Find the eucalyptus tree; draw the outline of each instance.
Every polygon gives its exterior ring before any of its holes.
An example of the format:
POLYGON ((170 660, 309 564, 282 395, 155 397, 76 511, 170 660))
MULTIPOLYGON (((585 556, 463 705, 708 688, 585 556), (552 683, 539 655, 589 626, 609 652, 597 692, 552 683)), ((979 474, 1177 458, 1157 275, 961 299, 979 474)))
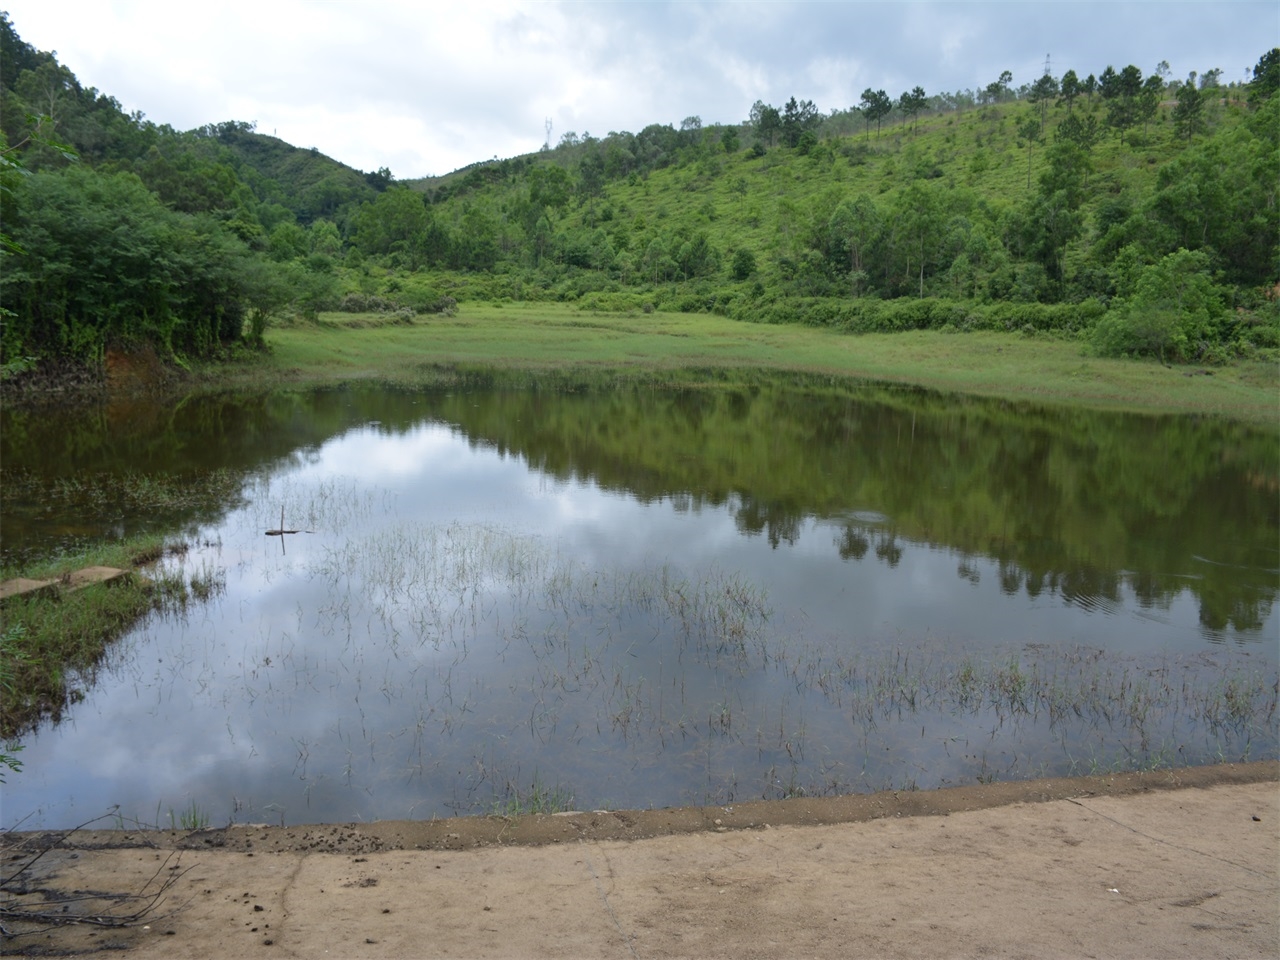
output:
POLYGON ((1066 252, 1069 244, 1079 236, 1083 227, 1082 206, 1085 200, 1087 180, 1093 166, 1088 151, 1070 139, 1059 139, 1046 149, 1047 169, 1040 175, 1038 192, 1030 202, 1026 223, 1030 231, 1028 250, 1044 267, 1049 277, 1057 282, 1059 297, 1066 293, 1066 252))
POLYGON ((375 201, 362 207, 356 219, 355 245, 366 256, 396 253, 405 257, 411 267, 415 269, 423 263, 423 241, 431 216, 424 202, 424 195, 405 187, 393 187, 378 195, 375 201))
POLYGON ((864 193, 851 200, 844 200, 836 207, 829 220, 827 232, 832 247, 831 253, 843 263, 847 263, 852 296, 857 297, 866 278, 868 252, 882 232, 882 219, 880 213, 871 197, 864 193))
POLYGON ((222 343, 240 338, 247 307, 267 313, 277 305, 272 296, 260 296, 259 274, 275 282, 275 266, 252 256, 244 244, 211 214, 187 215, 169 209, 131 173, 102 173, 78 164, 63 170, 44 170, 7 185, 5 229, 11 241, 0 277, 0 299, 10 311, 0 329, 0 355, 55 357, 90 363, 100 361, 107 345, 117 342, 149 343, 165 354, 176 350, 204 356, 222 343))
POLYGON ((893 243, 903 267, 903 276, 910 282, 913 271, 917 274, 919 295, 923 299, 925 277, 937 250, 943 241, 943 212, 938 194, 931 188, 916 180, 901 192, 893 208, 891 232, 893 243))

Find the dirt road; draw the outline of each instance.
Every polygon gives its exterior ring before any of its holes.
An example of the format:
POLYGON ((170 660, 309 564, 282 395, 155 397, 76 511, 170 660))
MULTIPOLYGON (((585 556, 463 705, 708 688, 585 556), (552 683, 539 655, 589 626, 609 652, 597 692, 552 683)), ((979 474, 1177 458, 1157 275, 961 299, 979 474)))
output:
MULTIPOLYGON (((1271 762, 1155 773, 711 808, 294 828, 238 827, 194 834, 81 832, 39 858, 6 888, 26 885, 32 892, 5 898, 6 952, 126 950, 135 957, 617 957, 1280 957, 1280 765, 1271 762), (43 930, 12 918, 13 909, 124 915, 148 908, 149 900, 111 900, 109 894, 154 892, 171 880, 140 923, 119 929, 60 923, 43 930)), ((10 876, 43 846, 38 836, 6 836, 4 876, 10 876)))

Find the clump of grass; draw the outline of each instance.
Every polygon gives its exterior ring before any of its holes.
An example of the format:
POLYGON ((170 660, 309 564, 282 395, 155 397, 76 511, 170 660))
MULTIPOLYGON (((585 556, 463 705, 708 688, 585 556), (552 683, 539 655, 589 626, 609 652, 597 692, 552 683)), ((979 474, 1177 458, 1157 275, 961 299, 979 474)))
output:
POLYGON ((224 570, 206 564, 197 572, 192 575, 189 582, 191 595, 198 601, 205 602, 225 591, 226 585, 226 575, 224 570))
MULTIPOLYGON (((1018 730, 1044 725, 1069 758, 1073 772, 1081 766, 1071 755, 1091 741, 1095 755, 1109 756, 1107 769, 1138 770, 1204 762, 1211 757, 1242 759, 1254 753, 1274 754, 1280 682, 1273 670, 1207 669, 1197 658, 1171 659, 1148 665, 1092 648, 1057 649, 1030 644, 1021 654, 981 661, 966 655, 957 660, 929 648, 898 648, 864 660, 856 654, 837 654, 821 671, 805 670, 806 655, 788 654, 784 663, 800 688, 811 688, 847 711, 858 724, 873 730, 878 722, 946 716, 950 724, 988 725, 1018 740, 1018 730)), ((1016 761, 1008 769, 991 767, 984 755, 976 777, 980 783, 1016 775, 1016 761)), ((1088 769, 1102 769, 1096 759, 1088 769)))
POLYGON ((170 829, 180 829, 188 831, 202 830, 208 827, 211 821, 208 812, 199 807, 193 798, 186 807, 176 813, 170 807, 169 814, 169 821, 170 829))
POLYGON ((1010 710, 1025 710, 1029 681, 1018 660, 1014 657, 1004 666, 997 668, 993 680, 994 699, 997 704, 1006 706, 1010 710))
POLYGON ((553 785, 544 783, 536 773, 527 791, 513 781, 507 780, 502 794, 493 801, 490 812, 492 816, 511 817, 528 814, 553 814, 572 810, 575 797, 570 789, 558 783, 553 785))
MULTIPOLYGON (((23 624, 17 623, 9 626, 0 635, 0 696, 6 702, 17 693, 15 674, 16 666, 28 658, 27 653, 22 649, 21 642, 27 630, 23 624)), ((9 741, 0 750, 0 784, 5 782, 5 771, 20 772, 22 768, 22 761, 15 755, 22 750, 22 745, 9 741)))
POLYGON ((1195 698, 1197 707, 1207 725, 1214 730, 1225 728, 1243 729, 1254 723, 1272 724, 1275 720, 1280 699, 1280 678, 1256 672, 1238 672, 1221 679, 1209 689, 1198 693, 1195 698))

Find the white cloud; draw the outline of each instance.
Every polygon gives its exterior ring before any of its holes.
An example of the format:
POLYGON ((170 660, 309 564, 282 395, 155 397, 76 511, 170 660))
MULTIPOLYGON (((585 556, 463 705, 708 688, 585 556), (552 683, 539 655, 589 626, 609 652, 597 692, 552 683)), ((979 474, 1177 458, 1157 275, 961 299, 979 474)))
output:
POLYGON ((533 151, 543 142, 545 117, 554 119, 554 138, 570 130, 597 135, 700 115, 705 123, 741 121, 756 98, 780 105, 790 96, 814 100, 823 111, 850 106, 867 85, 897 94, 918 84, 930 92, 981 87, 1009 68, 1019 84, 1038 75, 1049 52, 1056 74, 1070 67, 1083 74, 1133 62, 1147 72, 1167 58, 1176 76, 1216 66, 1232 81, 1280 39, 1274 2, 1096 3, 1091 2, 747 3, 617 3, 493 2, 453 5, 400 2, 236 2, 210 7, 167 3, 10 0, 7 7, 17 33, 39 49, 53 49, 81 80, 158 122, 185 129, 230 119, 258 122, 258 129, 366 170, 388 165, 398 177, 443 173, 478 160, 533 151))
POLYGON ((864 85, 860 88, 857 83, 864 72, 860 62, 852 58, 820 57, 808 64, 807 75, 815 86, 814 93, 803 98, 812 99, 826 108, 822 112, 828 112, 832 108, 844 109, 857 103, 864 85))

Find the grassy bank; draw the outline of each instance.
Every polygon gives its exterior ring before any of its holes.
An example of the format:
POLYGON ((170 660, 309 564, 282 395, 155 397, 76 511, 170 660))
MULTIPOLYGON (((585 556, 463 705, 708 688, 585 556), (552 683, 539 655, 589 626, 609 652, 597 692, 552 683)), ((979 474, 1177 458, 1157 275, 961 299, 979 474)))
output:
POLYGON ((404 382, 437 379, 448 368, 480 366, 533 372, 614 371, 679 381, 712 370, 772 369, 919 385, 948 392, 1140 412, 1210 415, 1270 426, 1280 421, 1280 370, 1271 363, 1243 362, 1221 367, 1167 367, 1158 363, 1089 357, 1077 341, 985 332, 958 334, 924 331, 856 336, 796 326, 757 325, 706 314, 594 314, 565 305, 466 305, 458 316, 421 317, 409 323, 392 321, 388 315, 322 314, 319 323, 280 326, 268 332, 269 356, 204 371, 207 385, 239 387, 308 384, 382 378, 404 382))
POLYGON ((179 608, 192 597, 209 596, 217 587, 217 575, 207 571, 192 576, 189 584, 182 574, 160 573, 154 567, 163 556, 184 552, 182 545, 166 544, 162 537, 146 536, 105 544, 80 553, 62 555, 31 568, 0 571, 0 580, 20 576, 41 580, 57 579, 88 566, 107 566, 136 571, 129 578, 72 591, 53 589, 11 598, 0 609, 0 740, 9 741, 31 728, 44 717, 58 718, 66 705, 82 696, 80 686, 100 661, 108 644, 154 610, 179 608))

